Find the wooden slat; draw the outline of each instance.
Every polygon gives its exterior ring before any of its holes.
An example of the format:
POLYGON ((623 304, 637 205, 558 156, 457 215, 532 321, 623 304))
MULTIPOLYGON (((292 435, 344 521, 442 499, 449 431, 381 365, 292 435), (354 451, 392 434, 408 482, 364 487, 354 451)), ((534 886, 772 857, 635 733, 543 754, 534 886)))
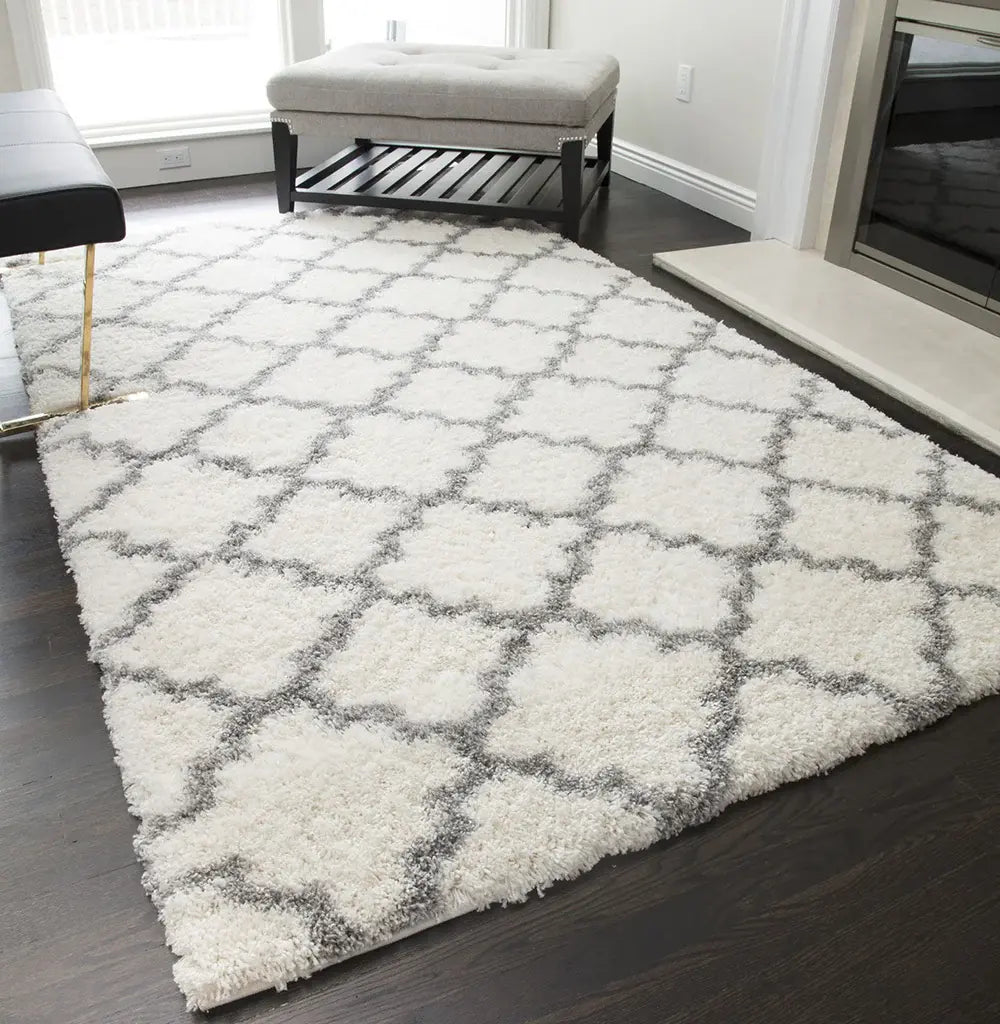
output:
POLYGON ((547 210, 557 210, 562 208, 562 173, 560 165, 536 196, 530 205, 535 208, 547 210))
POLYGON ((437 199, 458 183, 465 175, 469 173, 486 158, 483 153, 469 152, 460 156, 456 162, 449 170, 430 185, 420 198, 429 199, 437 199))
POLYGON ((417 172, 412 178, 407 181, 397 190, 396 195, 412 197, 423 187, 432 182, 435 177, 445 171, 452 161, 460 155, 459 150, 444 150, 434 157, 417 172))
MULTIPOLYGON (((295 188, 309 188, 358 157, 360 150, 356 145, 351 145, 324 162, 298 176, 295 182, 295 188)), ((389 150, 387 146, 377 146, 364 151, 373 157, 377 156, 389 150)))
POLYGON ((367 190, 376 182, 381 180, 383 176, 416 153, 422 147, 393 147, 390 152, 378 161, 373 163, 352 178, 344 187, 357 194, 367 194, 367 190))
POLYGON ((529 206, 554 173, 559 174, 559 161, 555 159, 545 159, 520 183, 508 201, 508 205, 515 207, 525 207, 529 206))
POLYGON ((419 148, 413 150, 408 156, 395 165, 388 172, 381 176, 370 188, 366 189, 366 194, 376 194, 383 195, 390 194, 398 183, 418 169, 430 159, 437 152, 433 149, 419 148))
POLYGON ((360 174, 367 172, 372 174, 372 169, 384 161, 391 158, 396 152, 396 148, 388 146, 367 149, 359 148, 357 157, 318 183, 314 187, 328 191, 340 190, 346 187, 354 190, 353 184, 347 185, 351 180, 360 174))
POLYGON ((490 203, 501 202, 506 193, 512 190, 521 179, 535 163, 536 157, 524 156, 518 158, 491 182, 480 198, 481 202, 490 203))
POLYGON ((478 191, 489 184, 494 177, 510 163, 510 156, 502 154, 492 156, 478 169, 461 183, 449 197, 457 202, 471 202, 478 191))

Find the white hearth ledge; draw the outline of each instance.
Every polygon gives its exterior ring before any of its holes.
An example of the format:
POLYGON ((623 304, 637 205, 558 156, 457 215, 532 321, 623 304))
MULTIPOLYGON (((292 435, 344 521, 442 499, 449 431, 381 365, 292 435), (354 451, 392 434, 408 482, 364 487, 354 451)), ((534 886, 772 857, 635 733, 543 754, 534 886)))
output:
POLYGON ((1000 452, 1000 338, 854 272, 825 261, 819 251, 796 249, 774 239, 655 254, 654 264, 692 284, 803 347, 822 356, 891 395, 993 451, 1000 452))

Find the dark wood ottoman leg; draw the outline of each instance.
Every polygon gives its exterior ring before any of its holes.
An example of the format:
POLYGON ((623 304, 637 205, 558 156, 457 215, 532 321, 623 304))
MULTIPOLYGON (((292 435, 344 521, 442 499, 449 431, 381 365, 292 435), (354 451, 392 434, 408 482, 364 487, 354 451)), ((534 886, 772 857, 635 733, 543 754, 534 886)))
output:
POLYGON ((275 171, 275 180, 279 212, 286 213, 294 210, 294 202, 292 194, 297 163, 297 145, 298 137, 290 132, 289 126, 283 122, 273 121, 271 126, 275 171))
POLYGON ((597 150, 598 160, 608 164, 607 170, 601 182, 601 187, 606 188, 610 186, 610 171, 614 124, 614 112, 613 110, 597 133, 597 150))
POLYGON ((563 222, 562 235, 573 241, 578 241, 579 237, 580 220, 582 212, 582 189, 584 149, 584 140, 572 140, 563 143, 561 149, 561 169, 563 200, 563 222))

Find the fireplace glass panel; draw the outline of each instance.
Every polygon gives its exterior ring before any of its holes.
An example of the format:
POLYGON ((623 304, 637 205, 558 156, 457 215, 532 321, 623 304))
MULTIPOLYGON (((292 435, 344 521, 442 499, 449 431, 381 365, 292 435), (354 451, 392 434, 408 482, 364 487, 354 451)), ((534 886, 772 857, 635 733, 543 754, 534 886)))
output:
POLYGON ((991 297, 1000 302, 1000 39, 900 21, 894 33, 855 245, 855 250, 985 306, 991 297))

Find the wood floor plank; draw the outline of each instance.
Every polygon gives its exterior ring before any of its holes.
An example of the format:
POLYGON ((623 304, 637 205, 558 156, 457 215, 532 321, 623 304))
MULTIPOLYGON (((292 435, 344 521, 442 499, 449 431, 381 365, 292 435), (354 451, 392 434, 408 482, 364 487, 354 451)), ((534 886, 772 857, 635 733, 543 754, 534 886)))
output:
MULTIPOLYGON (((1000 701, 993 699, 959 712, 930 730, 870 753, 831 772, 731 808, 715 821, 636 855, 603 861, 594 871, 518 906, 468 915, 297 983, 286 992, 260 995, 212 1012, 208 1024, 678 1024, 951 1024, 994 1024, 999 1017, 1000 905, 996 837, 1000 830, 1000 701)), ((80 625, 32 438, 0 440, 0 1020, 5 1024, 173 1024, 190 1019, 173 981, 161 924, 143 891, 131 847, 133 829, 101 716, 99 681, 80 625)), ((584 217, 583 244, 844 387, 955 452, 998 472, 999 460, 651 266, 650 254, 672 248, 743 240, 745 233, 659 193, 617 177, 584 217)), ((129 223, 158 225, 273 209, 273 184, 262 177, 134 190, 124 196, 129 223)), ((2 380, 14 379, 14 368, 0 360, 2 380)))

